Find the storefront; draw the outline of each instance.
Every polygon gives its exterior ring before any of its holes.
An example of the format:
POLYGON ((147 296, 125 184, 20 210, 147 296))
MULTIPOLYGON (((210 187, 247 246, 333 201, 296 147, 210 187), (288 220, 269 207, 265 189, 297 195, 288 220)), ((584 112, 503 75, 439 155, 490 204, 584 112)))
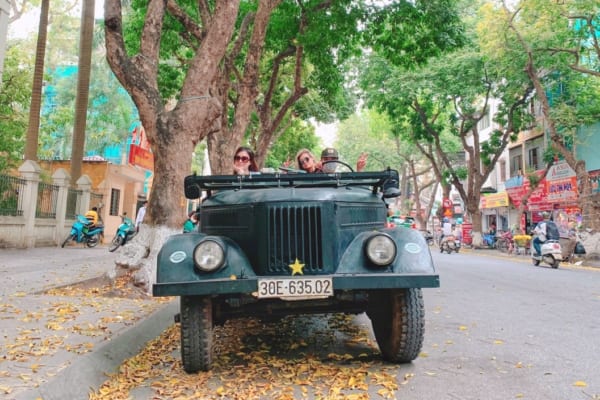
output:
MULTIPOLYGON (((528 232, 542 219, 541 212, 550 212, 554 221, 558 224, 561 234, 566 235, 568 231, 581 222, 581 211, 577 203, 578 199, 577 182, 575 171, 564 162, 558 162, 551 167, 546 176, 538 185, 528 198, 522 214, 518 211, 524 198, 530 190, 529 178, 520 176, 509 179, 505 184, 506 190, 512 206, 511 212, 519 221, 519 227, 522 233, 528 232)), ((537 171, 538 175, 542 175, 542 171, 537 171)))
POLYGON ((479 207, 482 213, 482 230, 487 233, 493 225, 498 230, 508 230, 511 226, 511 221, 509 213, 509 198, 506 190, 498 193, 481 194, 479 207))

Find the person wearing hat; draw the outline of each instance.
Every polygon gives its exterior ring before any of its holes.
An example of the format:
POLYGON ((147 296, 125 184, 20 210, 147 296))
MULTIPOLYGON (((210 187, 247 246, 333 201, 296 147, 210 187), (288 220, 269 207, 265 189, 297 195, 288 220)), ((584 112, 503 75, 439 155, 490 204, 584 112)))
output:
POLYGON ((554 222, 550 220, 550 212, 542 212, 542 216, 543 220, 539 222, 533 230, 535 237, 532 241, 533 246, 536 252, 537 257, 541 255, 541 244, 545 243, 548 240, 559 240, 560 236, 559 233, 558 228, 554 222))
MULTIPOLYGON (((322 151, 321 156, 321 164, 323 167, 324 172, 334 172, 335 167, 335 163, 323 164, 327 161, 339 161, 339 156, 338 152, 335 148, 327 147, 322 151)), ((360 172, 365 168, 368 154, 363 152, 359 157, 357 161, 356 168, 356 172, 360 172)))

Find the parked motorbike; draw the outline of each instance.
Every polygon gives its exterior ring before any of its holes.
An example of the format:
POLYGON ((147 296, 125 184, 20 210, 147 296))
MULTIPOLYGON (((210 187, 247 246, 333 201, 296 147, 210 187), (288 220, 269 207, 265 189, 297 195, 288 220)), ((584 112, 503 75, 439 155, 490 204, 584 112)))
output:
POLYGON ((433 234, 429 231, 428 230, 426 231, 421 231, 421 232, 425 239, 428 245, 431 246, 434 244, 434 238, 433 234))
POLYGON ((541 244, 541 255, 537 255, 535 250, 532 248, 532 261, 533 265, 538 266, 542 261, 549 265, 553 268, 558 268, 559 264, 563 259, 561 246, 558 240, 548 240, 541 244))
POLYGON ((500 251, 504 253, 508 252, 508 254, 512 254, 514 250, 514 242, 512 233, 509 229, 508 231, 503 232, 500 237, 496 241, 496 248, 500 251))
POLYGON ((72 240, 77 243, 83 243, 88 247, 96 247, 101 241, 101 236, 103 236, 104 229, 103 225, 92 226, 89 220, 84 215, 77 215, 76 221, 73 224, 70 232, 60 246, 64 248, 67 243, 72 240))
POLYGON ((135 236, 137 232, 133 222, 130 218, 123 214, 122 218, 122 222, 118 228, 116 233, 108 249, 110 253, 113 252, 119 247, 124 245, 135 236))
POLYGON ((458 253, 460 248, 460 244, 456 239, 454 235, 449 235, 443 237, 440 243, 440 251, 442 254, 445 250, 448 254, 450 254, 454 251, 458 253))

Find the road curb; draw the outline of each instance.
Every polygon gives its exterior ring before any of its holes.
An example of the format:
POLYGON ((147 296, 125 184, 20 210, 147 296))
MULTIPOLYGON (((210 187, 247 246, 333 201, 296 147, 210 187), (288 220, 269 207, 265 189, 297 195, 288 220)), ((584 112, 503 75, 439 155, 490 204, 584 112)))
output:
POLYGON ((147 342, 157 337, 167 328, 174 323, 174 315, 179 312, 179 304, 175 299, 121 333, 106 342, 95 351, 81 357, 51 380, 37 388, 19 394, 15 400, 61 400, 68 399, 73 400, 88 399, 90 391, 96 390, 107 379, 107 375, 116 372, 123 361, 135 355, 144 348, 147 342))

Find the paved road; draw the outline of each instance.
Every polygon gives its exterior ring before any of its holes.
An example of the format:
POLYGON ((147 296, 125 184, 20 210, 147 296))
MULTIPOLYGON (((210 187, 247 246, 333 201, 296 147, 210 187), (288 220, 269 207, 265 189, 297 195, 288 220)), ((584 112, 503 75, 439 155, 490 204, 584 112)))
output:
POLYGON ((148 329, 146 334, 132 341, 133 327, 139 326, 143 319, 164 308, 164 304, 156 301, 102 296, 87 289, 73 290, 67 285, 107 275, 113 272, 115 255, 102 246, 90 249, 77 246, 71 246, 64 248, 0 249, 0 333, 0 399, 85 399, 90 385, 97 385, 105 379, 105 373, 112 372, 124 357, 134 355, 146 340, 154 337, 173 319, 170 311, 167 322, 157 324, 158 330, 148 329), (81 382, 81 386, 68 384, 65 392, 65 382, 81 382), (63 288, 48 295, 47 290, 58 287, 63 288))

